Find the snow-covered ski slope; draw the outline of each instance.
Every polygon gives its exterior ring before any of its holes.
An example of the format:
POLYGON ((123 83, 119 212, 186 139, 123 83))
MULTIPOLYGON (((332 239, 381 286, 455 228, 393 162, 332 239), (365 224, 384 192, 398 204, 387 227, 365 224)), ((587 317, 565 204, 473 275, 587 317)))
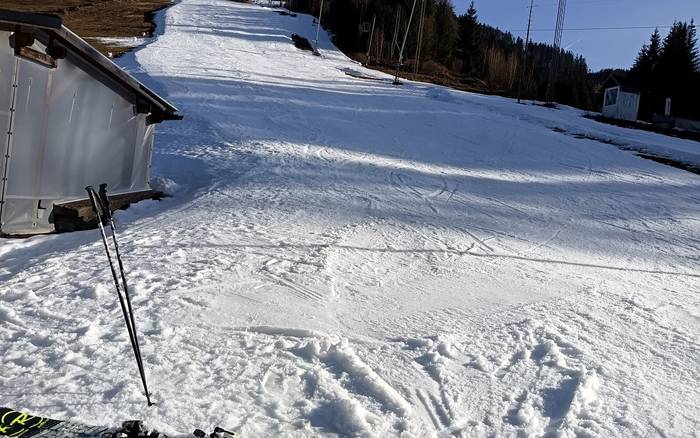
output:
POLYGON ((283 17, 269 9, 220 0, 182 0, 161 14, 160 36, 119 62, 182 108, 185 120, 160 125, 154 159, 154 175, 174 196, 161 202, 142 203, 116 215, 149 382, 158 406, 147 409, 97 231, 0 241, 0 399, 4 405, 57 418, 77 418, 93 424, 116 424, 127 418, 144 418, 156 429, 175 434, 220 425, 248 436, 514 436, 695 437, 700 429, 700 176, 638 158, 609 144, 575 137, 584 135, 698 158, 700 144, 599 124, 568 108, 555 110, 418 83, 390 86, 390 78, 349 61, 322 35, 320 59, 293 47, 291 33, 315 37, 311 16, 283 17), (352 78, 344 68, 383 79, 375 81, 352 78))

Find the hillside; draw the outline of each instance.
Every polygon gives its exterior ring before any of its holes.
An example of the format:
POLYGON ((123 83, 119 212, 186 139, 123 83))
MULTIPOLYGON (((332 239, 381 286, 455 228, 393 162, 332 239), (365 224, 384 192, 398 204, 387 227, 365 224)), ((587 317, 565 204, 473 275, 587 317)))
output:
POLYGON ((182 0, 157 14, 157 34, 147 45, 118 59, 118 63, 177 105, 185 120, 159 124, 153 160, 153 185, 173 195, 160 202, 149 201, 117 213, 120 242, 134 302, 145 365, 156 406, 146 408, 97 230, 16 240, 0 239, 0 378, 4 405, 57 418, 80 418, 100 425, 137 417, 174 436, 219 424, 246 437, 270 436, 471 437, 510 436, 690 437, 700 429, 699 347, 700 321, 700 176, 643 159, 620 147, 650 150, 700 163, 699 143, 596 123, 571 107, 548 108, 416 82, 392 87, 391 77, 349 60, 321 33, 321 58, 293 47, 291 33, 315 38, 312 16, 284 16, 271 9, 222 0, 182 0))
POLYGON ((34 0, 30 1, 22 0, 3 0, 0 4, 0 9, 7 9, 28 12, 53 14, 61 16, 66 26, 79 35, 86 39, 104 54, 119 55, 143 42, 143 37, 151 34, 155 28, 151 20, 155 11, 170 4, 172 0, 34 0))
POLYGON ((556 49, 550 44, 529 42, 526 49, 524 39, 480 21, 478 11, 473 1, 465 13, 458 16, 451 0, 429 0, 418 2, 412 17, 413 0, 369 0, 349 2, 344 0, 290 0, 289 5, 292 10, 317 15, 323 3, 323 24, 333 36, 333 41, 345 54, 365 64, 369 54, 369 67, 393 73, 399 63, 400 47, 405 44, 402 63, 403 76, 467 91, 515 97, 519 94, 524 98, 546 101, 550 100, 588 110, 597 109, 595 90, 588 74, 588 67, 584 58, 569 51, 556 49), (376 31, 371 32, 373 22, 376 31))

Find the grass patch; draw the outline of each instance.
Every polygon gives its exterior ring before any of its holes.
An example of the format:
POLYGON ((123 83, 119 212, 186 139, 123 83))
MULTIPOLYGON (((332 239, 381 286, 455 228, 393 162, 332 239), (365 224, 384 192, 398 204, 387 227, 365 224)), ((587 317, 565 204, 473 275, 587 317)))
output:
MULTIPOLYGON (((430 83, 447 87, 462 91, 491 95, 509 96, 507 92, 503 90, 489 88, 487 84, 481 79, 467 77, 446 68, 435 63, 430 63, 420 70, 417 74, 412 72, 413 69, 409 60, 401 70, 399 75, 401 79, 430 83)), ((370 64, 367 68, 394 75, 396 71, 395 66, 370 64)), ((364 64, 366 60, 365 54, 355 54, 352 58, 357 61, 364 64)))
POLYGON ((61 16, 65 25, 81 37, 86 39, 94 46, 104 54, 111 52, 115 57, 131 49, 118 44, 106 43, 95 40, 95 38, 114 37, 139 37, 150 36, 154 30, 155 26, 152 21, 154 12, 171 4, 170 0, 12 0, 3 0, 0 4, 0 8, 27 12, 55 14, 61 16))

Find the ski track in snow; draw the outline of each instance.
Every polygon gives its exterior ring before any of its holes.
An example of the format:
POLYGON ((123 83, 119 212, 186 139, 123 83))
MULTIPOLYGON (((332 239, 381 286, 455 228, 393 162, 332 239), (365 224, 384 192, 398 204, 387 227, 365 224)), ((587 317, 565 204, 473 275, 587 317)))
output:
POLYGON ((174 195, 160 202, 144 202, 116 215, 147 373, 157 406, 146 409, 98 234, 94 231, 0 241, 0 398, 3 404, 57 418, 79 418, 94 424, 116 424, 128 418, 142 418, 158 429, 178 437, 197 427, 223 426, 249 436, 699 436, 700 242, 699 177, 637 157, 612 146, 562 133, 583 133, 700 162, 697 143, 599 124, 570 108, 554 110, 412 82, 395 89, 387 76, 365 69, 344 57, 322 34, 320 59, 293 47, 290 33, 315 37, 311 16, 283 17, 269 9, 220 0, 182 0, 158 15, 160 35, 118 62, 177 104, 186 119, 160 125, 153 161, 155 182, 174 195), (369 81, 345 75, 348 69, 385 80, 369 81))

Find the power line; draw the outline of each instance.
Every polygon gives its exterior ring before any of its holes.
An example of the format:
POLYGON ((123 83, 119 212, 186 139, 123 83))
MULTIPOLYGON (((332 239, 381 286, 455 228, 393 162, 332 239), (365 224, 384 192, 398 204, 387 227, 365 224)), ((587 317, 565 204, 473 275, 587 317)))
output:
MULTIPOLYGON (((658 26, 632 26, 610 27, 592 27, 570 28, 563 28, 562 31, 588 31, 611 30, 636 30, 664 28, 670 28, 673 26, 665 25, 658 26)), ((551 29, 531 29, 530 32, 554 32, 558 30, 553 28, 551 29)), ((512 33, 519 32, 526 32, 526 29, 517 29, 515 30, 508 31, 512 33)))
MULTIPOLYGON (((619 2, 612 0, 591 0, 587 1, 578 1, 576 2, 570 1, 570 4, 577 5, 600 4, 616 5, 619 2)), ((559 3, 556 1, 552 2, 542 2, 533 4, 533 8, 546 7, 551 7, 556 5, 559 3)), ((525 9, 529 9, 531 7, 528 5, 524 6, 520 6, 525 9)))
MULTIPOLYGON (((608 4, 610 5, 619 4, 620 0, 586 0, 584 1, 570 1, 570 4, 578 5, 591 4, 608 4)), ((533 5, 533 7, 550 6, 557 5, 558 3, 556 0, 551 2, 540 2, 533 5)), ((524 7, 529 8, 529 5, 524 7)), ((622 0, 620 1, 626 1, 622 0)))

